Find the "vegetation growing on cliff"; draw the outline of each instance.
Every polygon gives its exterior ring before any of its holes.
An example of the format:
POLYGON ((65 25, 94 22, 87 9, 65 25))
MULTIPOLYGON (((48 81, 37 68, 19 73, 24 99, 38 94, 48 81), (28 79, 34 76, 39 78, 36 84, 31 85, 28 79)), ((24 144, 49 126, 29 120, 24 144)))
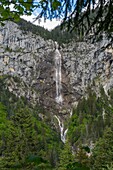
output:
POLYGON ((0 78, 0 139, 0 169, 22 170, 26 169, 31 170, 51 170, 49 169, 56 170, 90 170, 99 170, 112 168, 113 162, 113 130, 112 126, 113 116, 113 92, 111 89, 109 92, 109 99, 106 95, 103 88, 100 88, 100 96, 97 96, 90 88, 89 92, 88 97, 80 100, 77 107, 73 110, 73 114, 69 124, 69 128, 67 140, 66 144, 64 146, 61 142, 59 136, 50 124, 48 121, 47 123, 45 119, 40 119, 39 115, 39 111, 38 107, 33 107, 24 97, 18 98, 7 89, 6 80, 10 77, 4 76, 0 78))
POLYGON ((88 97, 80 100, 77 107, 73 111, 73 115, 72 117, 69 125, 68 138, 72 145, 75 152, 79 154, 79 157, 81 154, 81 159, 77 161, 81 163, 86 162, 86 165, 92 169, 90 170, 102 170, 102 168, 108 169, 107 168, 109 165, 110 167, 112 163, 113 165, 113 153, 112 148, 113 144, 112 137, 113 133, 112 129, 113 115, 113 101, 112 90, 109 91, 109 97, 105 94, 104 90, 101 86, 100 91, 100 96, 97 97, 96 93, 89 89, 88 97), (84 160, 84 156, 82 156, 82 152, 85 152, 85 155, 91 155, 87 157, 86 161, 84 160), (77 146, 82 149, 78 150, 76 146, 77 146))
POLYGON ((23 19, 22 19, 18 22, 16 23, 19 25, 20 29, 21 29, 25 32, 30 32, 28 31, 32 32, 32 33, 40 36, 46 40, 51 39, 54 41, 57 41, 61 46, 64 43, 68 43, 74 39, 79 40, 79 36, 78 38, 76 34, 75 33, 75 32, 70 33, 70 32, 65 31, 67 30, 61 30, 60 26, 58 26, 54 29, 52 31, 48 31, 48 30, 42 27, 31 24, 33 23, 28 22, 23 19))

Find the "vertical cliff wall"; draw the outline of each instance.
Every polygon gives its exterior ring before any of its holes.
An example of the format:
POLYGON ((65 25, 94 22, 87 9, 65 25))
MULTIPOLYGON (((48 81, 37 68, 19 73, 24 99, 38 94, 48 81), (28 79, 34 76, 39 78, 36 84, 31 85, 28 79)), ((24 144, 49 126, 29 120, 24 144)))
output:
POLYGON ((56 68, 55 63, 56 47, 56 43, 51 40, 45 40, 39 36, 31 33, 20 30, 19 26, 12 22, 6 22, 5 26, 0 28, 0 75, 4 75, 8 74, 15 77, 19 77, 25 83, 29 90, 22 90, 23 83, 21 84, 21 88, 17 87, 17 83, 12 80, 12 82, 9 82, 9 88, 14 93, 20 96, 24 95, 30 100, 33 98, 34 101, 39 103, 45 107, 51 114, 56 113, 64 119, 69 115, 73 104, 77 102, 83 95, 87 95, 87 87, 90 86, 98 93, 99 86, 102 85, 107 93, 107 90, 113 86, 113 47, 111 46, 105 50, 101 51, 101 47, 106 45, 107 41, 108 40, 104 40, 98 43, 92 44, 89 42, 79 42, 73 41, 67 44, 58 45, 57 50, 60 55, 61 59, 61 67, 60 88, 63 101, 61 102, 56 102, 56 68))

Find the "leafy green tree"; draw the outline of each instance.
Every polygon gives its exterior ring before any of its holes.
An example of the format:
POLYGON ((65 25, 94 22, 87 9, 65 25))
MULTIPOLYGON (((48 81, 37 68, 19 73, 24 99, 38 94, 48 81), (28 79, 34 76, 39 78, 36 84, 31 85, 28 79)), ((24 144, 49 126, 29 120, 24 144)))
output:
POLYGON ((33 1, 31 0, 18 0, 20 1, 16 0, 10 0, 12 1, 8 0, 8 1, 1 0, 0 3, 0 22, 8 20, 14 20, 18 21, 20 16, 21 15, 25 14, 30 15, 31 15, 31 13, 33 12, 34 4, 33 6, 33 1), (13 9, 12 10, 10 5, 12 5, 13 9))

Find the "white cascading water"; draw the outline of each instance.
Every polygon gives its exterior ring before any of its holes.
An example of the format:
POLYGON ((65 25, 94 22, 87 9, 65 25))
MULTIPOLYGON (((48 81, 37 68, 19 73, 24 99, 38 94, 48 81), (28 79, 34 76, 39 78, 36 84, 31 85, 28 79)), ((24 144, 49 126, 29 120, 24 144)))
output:
POLYGON ((55 117, 58 121, 59 126, 60 130, 61 140, 64 144, 66 141, 66 135, 68 130, 67 128, 64 132, 64 126, 63 122, 60 121, 59 117, 55 115, 55 117))
POLYGON ((55 44, 56 48, 55 53, 55 68, 56 72, 55 73, 56 87, 56 102, 60 104, 62 104, 63 99, 62 96, 61 91, 62 87, 61 80, 62 80, 61 75, 61 55, 58 49, 58 45, 56 41, 55 44))

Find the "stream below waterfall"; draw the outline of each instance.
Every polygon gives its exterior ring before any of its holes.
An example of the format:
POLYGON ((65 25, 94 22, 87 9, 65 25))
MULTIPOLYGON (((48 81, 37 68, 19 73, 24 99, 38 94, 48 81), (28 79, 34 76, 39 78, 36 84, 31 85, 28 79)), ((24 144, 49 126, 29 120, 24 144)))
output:
POLYGON ((66 137, 68 130, 69 129, 64 130, 64 124, 62 120, 61 122, 59 117, 55 115, 55 117, 58 121, 59 126, 60 130, 61 141, 64 143, 66 142, 66 137))

